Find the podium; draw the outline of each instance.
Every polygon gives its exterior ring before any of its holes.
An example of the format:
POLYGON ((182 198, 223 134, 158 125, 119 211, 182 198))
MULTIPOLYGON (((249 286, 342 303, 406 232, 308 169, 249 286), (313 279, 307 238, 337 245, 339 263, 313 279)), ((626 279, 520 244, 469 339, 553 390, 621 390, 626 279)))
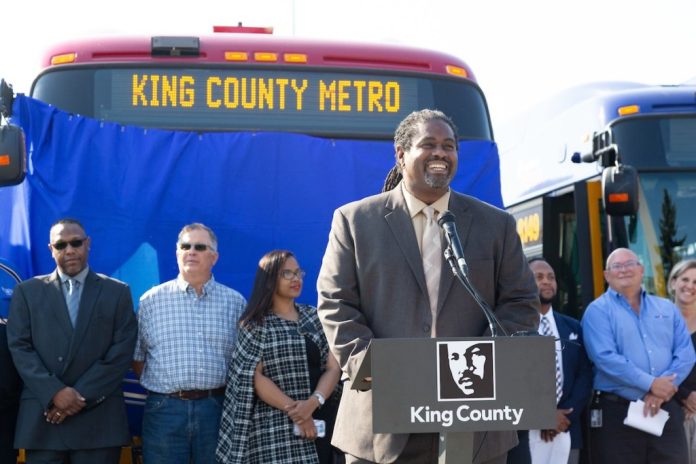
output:
POLYGON ((373 432, 378 433, 440 433, 440 464, 470 463, 475 456, 473 445, 473 432, 556 428, 555 359, 555 340, 551 337, 525 336, 521 337, 472 338, 374 339, 371 343, 351 388, 364 389, 365 385, 359 381, 365 376, 372 376, 371 386, 373 399, 373 432))

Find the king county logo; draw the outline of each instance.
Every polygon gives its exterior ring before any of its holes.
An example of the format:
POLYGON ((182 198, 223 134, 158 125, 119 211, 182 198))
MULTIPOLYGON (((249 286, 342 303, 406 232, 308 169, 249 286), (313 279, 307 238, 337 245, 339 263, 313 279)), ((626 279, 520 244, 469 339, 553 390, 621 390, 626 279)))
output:
POLYGON ((451 342, 439 342, 437 351, 438 355, 438 401, 483 400, 495 400, 495 383, 494 374, 495 370, 494 347, 493 341, 455 341, 451 342))

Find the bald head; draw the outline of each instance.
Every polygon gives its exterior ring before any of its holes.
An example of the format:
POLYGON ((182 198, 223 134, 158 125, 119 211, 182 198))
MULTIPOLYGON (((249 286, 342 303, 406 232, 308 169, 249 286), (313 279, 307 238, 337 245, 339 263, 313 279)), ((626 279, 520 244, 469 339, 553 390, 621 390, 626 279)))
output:
POLYGON ((639 260, 638 256, 632 251, 626 248, 618 248, 608 256, 604 273, 605 279, 610 287, 627 298, 633 297, 640 293, 644 271, 643 267, 639 260))

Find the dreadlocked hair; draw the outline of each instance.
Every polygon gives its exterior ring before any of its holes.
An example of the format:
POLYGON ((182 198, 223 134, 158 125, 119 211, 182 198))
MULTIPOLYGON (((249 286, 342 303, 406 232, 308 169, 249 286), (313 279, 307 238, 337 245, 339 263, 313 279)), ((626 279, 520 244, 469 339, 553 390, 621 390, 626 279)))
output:
POLYGON ((386 192, 391 190, 395 188, 399 183, 402 179, 402 175, 397 165, 394 165, 389 172, 385 180, 383 185, 382 192, 386 192))

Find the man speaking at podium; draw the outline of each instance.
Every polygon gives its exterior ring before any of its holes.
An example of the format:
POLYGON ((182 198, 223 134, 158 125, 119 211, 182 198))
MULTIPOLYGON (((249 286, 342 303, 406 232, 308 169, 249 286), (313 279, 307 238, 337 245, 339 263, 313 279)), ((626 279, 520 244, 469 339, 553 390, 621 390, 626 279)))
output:
MULTIPOLYGON (((538 323, 538 291, 523 254, 513 218, 509 214, 471 197, 453 191, 448 187, 457 170, 458 138, 455 126, 445 114, 431 109, 410 113, 401 123, 395 133, 396 164, 385 183, 385 192, 341 207, 334 214, 329 240, 318 281, 319 314, 333 351, 350 380, 354 380, 368 344, 374 338, 470 337, 484 335, 488 324, 485 315, 464 287, 457 282, 443 258, 443 241, 436 222, 439 213, 448 210, 454 214, 472 282, 509 332, 535 330, 538 323)), ((333 436, 333 444, 346 452, 346 463, 434 463, 438 460, 438 434, 374 434, 372 428, 372 393, 345 388, 333 436)), ((507 451, 517 443, 515 432, 487 432, 474 435, 474 462, 504 463, 507 451)), ((406 352, 401 362, 408 363, 406 352)))

